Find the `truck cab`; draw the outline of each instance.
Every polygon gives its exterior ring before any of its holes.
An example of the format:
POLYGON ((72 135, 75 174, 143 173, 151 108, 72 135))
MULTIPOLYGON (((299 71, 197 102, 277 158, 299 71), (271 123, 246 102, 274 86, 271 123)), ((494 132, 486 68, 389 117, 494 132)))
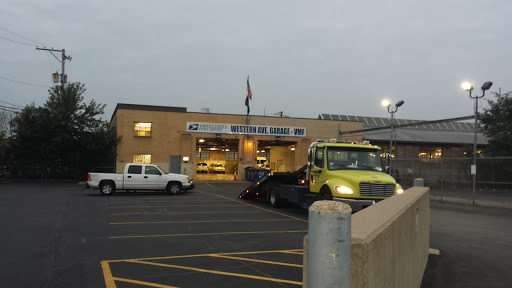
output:
POLYGON ((312 143, 308 151, 308 161, 307 178, 309 181, 309 188, 311 193, 318 193, 318 199, 323 200, 338 200, 350 204, 354 209, 359 210, 376 202, 386 198, 404 192, 402 188, 395 180, 395 179, 386 173, 380 157, 380 147, 371 145, 367 142, 360 143, 332 140, 319 140, 316 142, 312 143))

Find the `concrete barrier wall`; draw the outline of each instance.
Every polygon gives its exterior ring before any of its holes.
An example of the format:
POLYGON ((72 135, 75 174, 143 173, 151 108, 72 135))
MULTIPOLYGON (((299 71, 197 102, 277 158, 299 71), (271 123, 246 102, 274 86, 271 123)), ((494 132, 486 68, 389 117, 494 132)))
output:
POLYGON ((429 252, 429 187, 413 187, 400 194, 380 202, 352 215, 352 260, 351 275, 353 288, 380 288, 384 287, 397 288, 401 287, 405 288, 420 287, 429 252))

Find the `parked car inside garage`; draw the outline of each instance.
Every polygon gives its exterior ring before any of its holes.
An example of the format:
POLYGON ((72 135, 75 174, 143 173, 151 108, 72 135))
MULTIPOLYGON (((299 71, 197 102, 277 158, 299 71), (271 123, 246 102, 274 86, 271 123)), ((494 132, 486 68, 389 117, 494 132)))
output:
POLYGON ((196 172, 199 173, 208 173, 208 167, 206 163, 200 162, 196 164, 196 172))
POLYGON ((218 163, 211 163, 209 167, 209 172, 212 173, 225 173, 225 168, 222 164, 218 163))

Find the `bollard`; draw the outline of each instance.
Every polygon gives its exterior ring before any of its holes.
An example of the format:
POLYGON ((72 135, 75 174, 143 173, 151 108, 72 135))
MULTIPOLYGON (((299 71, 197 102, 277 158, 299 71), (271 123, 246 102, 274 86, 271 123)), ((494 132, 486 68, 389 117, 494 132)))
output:
POLYGON ((349 288, 351 284, 351 214, 352 210, 350 206, 344 203, 333 201, 316 201, 309 209, 308 234, 307 271, 307 287, 322 288, 332 287, 341 288, 349 288))
POLYGON ((424 180, 421 178, 415 178, 414 181, 414 187, 424 187, 424 180))

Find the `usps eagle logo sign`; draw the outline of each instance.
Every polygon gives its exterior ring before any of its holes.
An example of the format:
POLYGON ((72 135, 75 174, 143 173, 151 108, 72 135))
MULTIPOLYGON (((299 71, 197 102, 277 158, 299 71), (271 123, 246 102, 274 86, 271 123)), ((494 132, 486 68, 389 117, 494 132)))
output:
POLYGON ((197 123, 191 123, 193 124, 189 124, 188 129, 190 131, 195 131, 199 130, 199 124, 197 123))

